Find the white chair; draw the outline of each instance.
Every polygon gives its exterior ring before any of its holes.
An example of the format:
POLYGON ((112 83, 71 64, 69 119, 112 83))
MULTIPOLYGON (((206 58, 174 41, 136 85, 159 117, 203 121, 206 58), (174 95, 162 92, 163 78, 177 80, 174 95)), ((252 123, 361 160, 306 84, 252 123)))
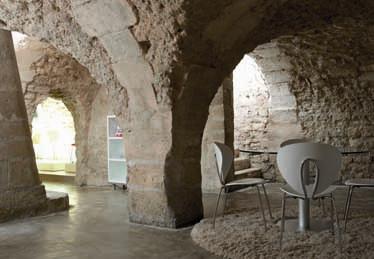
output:
POLYGON ((283 141, 280 145, 281 149, 283 147, 291 144, 302 143, 310 142, 311 141, 305 138, 301 138, 299 139, 290 139, 283 141))
POLYGON ((334 229, 333 218, 335 213, 335 218, 337 226, 337 232, 340 250, 341 252, 341 240, 338 216, 337 214, 333 192, 336 188, 336 186, 331 185, 339 179, 339 172, 341 168, 341 164, 342 156, 338 149, 332 146, 326 144, 312 143, 298 143, 285 146, 280 149, 277 156, 277 163, 281 174, 287 183, 288 184, 280 188, 283 193, 282 206, 281 233, 280 236, 280 246, 281 248, 285 222, 285 207, 287 198, 308 199, 322 199, 327 198, 331 200, 331 214, 332 232, 334 229), (308 163, 314 163, 316 170, 316 174, 314 182, 307 185, 303 175, 304 170, 304 166, 308 163))
MULTIPOLYGON (((299 138, 295 139, 290 139, 283 141, 280 145, 281 148, 288 145, 292 144, 301 143, 306 143, 311 142, 311 140, 306 138, 299 138)), ((319 199, 318 200, 318 206, 322 208, 324 216, 326 214, 325 210, 325 206, 323 200, 319 199)), ((315 177, 315 175, 310 175, 309 181, 311 182, 314 181, 315 177)))
MULTIPOLYGON (((228 176, 232 171, 233 167, 234 156, 233 152, 229 147, 222 143, 214 142, 213 145, 214 148, 218 175, 221 185, 220 191, 218 197, 215 210, 213 222, 213 229, 215 225, 216 216, 222 192, 223 191, 227 194, 228 192, 233 191, 229 188, 236 187, 244 188, 251 187, 256 187, 258 196, 260 209, 262 214, 265 230, 267 230, 266 220, 263 207, 262 202, 259 186, 262 186, 267 204, 269 212, 270 218, 272 218, 271 210, 270 205, 264 184, 266 183, 266 180, 261 178, 246 178, 238 180, 229 181, 227 180, 228 176)), ((226 195, 225 196, 223 214, 225 209, 226 203, 226 195)))

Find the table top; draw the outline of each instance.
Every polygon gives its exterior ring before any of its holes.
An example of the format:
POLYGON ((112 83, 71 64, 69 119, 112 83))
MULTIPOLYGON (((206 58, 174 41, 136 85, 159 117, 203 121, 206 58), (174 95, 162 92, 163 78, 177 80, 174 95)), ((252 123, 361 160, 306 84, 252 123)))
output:
MULTIPOLYGON (((239 149, 240 152, 247 153, 252 155, 269 154, 277 154, 278 150, 257 149, 251 149, 247 150, 239 149)), ((371 152, 368 150, 361 150, 350 148, 338 148, 342 154, 342 155, 359 154, 367 154, 371 152)))
POLYGON ((356 179, 350 179, 346 181, 345 180, 345 185, 351 186, 374 187, 374 179, 364 178, 358 178, 356 179))

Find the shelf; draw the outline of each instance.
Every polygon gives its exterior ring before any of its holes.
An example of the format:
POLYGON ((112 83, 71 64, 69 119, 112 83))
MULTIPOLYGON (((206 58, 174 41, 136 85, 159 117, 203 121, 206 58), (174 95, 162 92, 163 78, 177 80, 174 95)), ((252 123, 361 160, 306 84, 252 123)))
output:
POLYGON ((123 140, 123 137, 108 137, 109 140, 123 140))
POLYGON ((115 136, 121 128, 118 121, 114 115, 109 115, 107 118, 107 141, 108 163, 108 183, 125 184, 127 183, 127 163, 125 153, 124 140, 123 136, 115 136))
POLYGON ((122 158, 110 158, 107 160, 111 161, 124 162, 126 162, 126 159, 122 158))

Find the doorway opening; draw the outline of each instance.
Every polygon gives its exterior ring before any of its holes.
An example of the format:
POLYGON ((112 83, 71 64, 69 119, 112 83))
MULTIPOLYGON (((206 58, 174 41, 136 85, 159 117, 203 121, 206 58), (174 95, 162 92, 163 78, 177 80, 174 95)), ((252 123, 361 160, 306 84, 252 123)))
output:
POLYGON ((42 181, 60 181, 73 183, 75 178, 76 166, 75 130, 73 116, 62 101, 49 97, 38 105, 32 119, 32 138, 36 159, 38 170, 42 181))

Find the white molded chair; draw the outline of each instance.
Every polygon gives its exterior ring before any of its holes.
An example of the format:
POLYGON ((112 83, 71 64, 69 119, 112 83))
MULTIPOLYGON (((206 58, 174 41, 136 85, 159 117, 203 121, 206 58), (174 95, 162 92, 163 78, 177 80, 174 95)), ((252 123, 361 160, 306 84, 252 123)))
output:
POLYGON ((288 145, 292 144, 301 143, 306 143, 311 141, 305 138, 301 138, 299 139, 290 139, 283 141, 280 145, 281 148, 288 145))
MULTIPOLYGON (((271 210, 270 205, 264 184, 266 183, 266 180, 261 178, 246 178, 238 180, 227 181, 228 176, 231 171, 233 166, 234 156, 233 151, 229 147, 222 143, 214 142, 213 144, 214 148, 218 175, 221 185, 220 191, 218 197, 215 210, 213 222, 213 229, 215 226, 215 221, 218 208, 222 192, 228 193, 230 187, 256 187, 258 196, 260 209, 262 214, 265 230, 267 229, 265 216, 263 208, 259 185, 262 186, 267 204, 269 212, 270 218, 272 218, 271 210)), ((226 203, 226 194, 225 196, 223 214, 225 209, 226 203)))
MULTIPOLYGON (((304 138, 298 138, 294 139, 288 139, 282 142, 280 145, 281 148, 288 145, 292 144, 301 143, 306 143, 311 142, 310 139, 304 138)), ((322 199, 322 202, 321 199, 318 199, 318 204, 320 208, 322 206, 323 213, 324 215, 326 214, 325 209, 324 203, 322 199)), ((309 181, 314 181, 315 176, 314 175, 310 175, 309 181)))
POLYGON ((283 193, 282 206, 281 234, 280 236, 280 247, 282 247, 282 242, 285 220, 285 206, 287 198, 310 199, 322 199, 327 198, 331 200, 331 212, 332 232, 334 227, 333 222, 334 213, 337 226, 337 231, 340 249, 341 251, 341 240, 338 216, 337 214, 333 192, 337 186, 331 185, 339 179, 339 172, 341 168, 341 164, 342 156, 338 149, 330 145, 317 143, 297 143, 284 146, 279 151, 277 157, 277 163, 281 174, 287 183, 288 184, 280 188, 283 193), (303 175, 304 167, 308 163, 314 163, 316 170, 315 182, 307 185, 303 175))

